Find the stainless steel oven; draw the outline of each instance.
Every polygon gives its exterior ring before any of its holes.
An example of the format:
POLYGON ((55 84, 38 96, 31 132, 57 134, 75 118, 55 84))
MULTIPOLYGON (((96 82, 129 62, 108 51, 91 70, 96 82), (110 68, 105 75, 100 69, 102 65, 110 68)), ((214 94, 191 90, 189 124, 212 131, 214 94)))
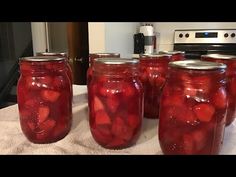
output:
POLYGON ((174 50, 176 50, 185 51, 185 55, 187 59, 198 59, 201 55, 214 53, 236 55, 236 29, 204 29, 197 30, 195 29, 193 30, 175 30, 174 37, 174 50))

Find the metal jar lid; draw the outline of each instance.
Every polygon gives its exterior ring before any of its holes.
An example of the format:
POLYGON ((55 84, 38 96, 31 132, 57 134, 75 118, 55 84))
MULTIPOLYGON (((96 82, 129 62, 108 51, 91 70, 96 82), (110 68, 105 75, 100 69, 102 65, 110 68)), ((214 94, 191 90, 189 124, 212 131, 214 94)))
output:
POLYGON ((187 69, 198 70, 208 70, 225 69, 227 66, 224 64, 220 63, 212 62, 197 60, 186 60, 184 61, 178 61, 170 62, 169 65, 170 67, 177 68, 187 69))
POLYGON ((62 56, 67 57, 67 53, 65 52, 38 52, 37 51, 36 56, 62 56))
POLYGON ((226 60, 224 59, 229 60, 236 60, 236 56, 234 55, 230 55, 216 54, 210 54, 206 55, 202 55, 202 57, 206 58, 219 59, 223 59, 226 60))
POLYGON ((154 58, 167 57, 171 57, 171 55, 167 54, 162 54, 154 53, 152 54, 142 54, 138 55, 141 57, 139 58, 145 58, 150 57, 154 58))
POLYGON ((101 57, 105 56, 103 57, 108 56, 112 56, 110 55, 118 57, 121 55, 118 53, 91 53, 88 55, 96 55, 100 57, 101 57))
POLYGON ((159 54, 168 54, 172 55, 179 54, 185 54, 185 52, 183 51, 159 51, 159 54))
POLYGON ((93 61, 96 63, 100 63, 110 65, 114 65, 129 64, 138 64, 139 62, 139 60, 135 59, 119 58, 114 58, 110 57, 112 58, 97 58, 93 61))
POLYGON ((32 57, 23 57, 18 60, 22 61, 26 61, 35 62, 39 62, 54 61, 62 61, 66 59, 64 58, 63 58, 56 56, 34 56, 32 57))

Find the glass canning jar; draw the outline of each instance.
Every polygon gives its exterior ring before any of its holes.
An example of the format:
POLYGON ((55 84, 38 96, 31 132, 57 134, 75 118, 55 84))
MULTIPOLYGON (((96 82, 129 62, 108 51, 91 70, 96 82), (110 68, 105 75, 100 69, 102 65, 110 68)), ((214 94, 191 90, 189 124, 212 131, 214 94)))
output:
POLYGON ((206 62, 198 60, 188 60, 184 61, 169 62, 169 74, 165 85, 163 89, 163 93, 161 98, 160 105, 159 134, 159 140, 161 148, 164 154, 218 154, 222 145, 226 119, 227 104, 226 81, 225 71, 226 69, 226 65, 212 62, 206 62))
POLYGON ((72 119, 71 86, 69 78, 66 72, 66 63, 65 58, 61 58, 53 56, 39 56, 35 57, 27 57, 19 59, 20 71, 20 77, 18 81, 17 88, 17 98, 20 118, 20 122, 21 128, 24 134, 28 139, 30 141, 34 143, 50 143, 55 142, 65 137, 68 133, 70 131, 72 119))
POLYGON ((138 76, 139 71, 138 66, 139 61, 134 59, 125 59, 103 58, 94 59, 93 70, 93 76, 89 88, 89 120, 91 133, 97 143, 106 148, 113 149, 119 149, 128 147, 134 144, 137 140, 140 134, 143 115, 143 88, 138 76))

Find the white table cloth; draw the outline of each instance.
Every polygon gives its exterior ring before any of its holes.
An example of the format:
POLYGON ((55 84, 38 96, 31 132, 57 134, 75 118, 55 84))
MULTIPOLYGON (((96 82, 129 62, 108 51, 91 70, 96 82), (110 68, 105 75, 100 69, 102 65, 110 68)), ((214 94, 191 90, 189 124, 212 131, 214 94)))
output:
MULTIPOLYGON (((73 85, 74 96, 73 99, 73 121, 71 130, 67 136, 63 139, 57 142, 49 144, 34 144, 28 141, 22 132, 20 126, 19 122, 18 109, 18 104, 14 105, 1 109, 0 110, 0 154, 63 154, 67 155, 80 154, 122 154, 126 155, 131 154, 143 154, 141 155, 150 154, 162 154, 158 140, 157 130, 158 124, 157 120, 144 119, 143 121, 142 132, 140 138, 134 146, 125 149, 119 150, 109 150, 102 147, 97 144, 92 137, 89 129, 88 116, 87 93, 87 86, 73 85)), ((236 120, 232 124, 225 129, 224 143, 220 154, 236 154, 236 120)))

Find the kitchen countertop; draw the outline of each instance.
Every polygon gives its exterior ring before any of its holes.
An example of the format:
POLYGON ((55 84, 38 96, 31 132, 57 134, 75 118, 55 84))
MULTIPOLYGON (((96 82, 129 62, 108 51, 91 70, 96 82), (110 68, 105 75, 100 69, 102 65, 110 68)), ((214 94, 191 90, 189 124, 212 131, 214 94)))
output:
MULTIPOLYGON (((73 85, 73 121, 71 130, 67 136, 61 140, 57 142, 49 144, 34 144, 28 141, 23 134, 21 130, 19 122, 18 109, 18 104, 14 105, 1 109, 0 110, 0 154, 128 154, 157 154, 155 155, 162 154, 158 140, 157 129, 158 124, 158 120, 144 119, 143 122, 142 131, 141 135, 136 144, 131 147, 120 150, 109 150, 102 147, 97 144, 92 137, 89 128, 88 117, 87 94, 87 87, 79 85, 73 85)), ((236 154, 236 146, 235 148, 236 140, 236 120, 230 126, 226 127, 223 146, 221 150, 220 154, 236 154)))

